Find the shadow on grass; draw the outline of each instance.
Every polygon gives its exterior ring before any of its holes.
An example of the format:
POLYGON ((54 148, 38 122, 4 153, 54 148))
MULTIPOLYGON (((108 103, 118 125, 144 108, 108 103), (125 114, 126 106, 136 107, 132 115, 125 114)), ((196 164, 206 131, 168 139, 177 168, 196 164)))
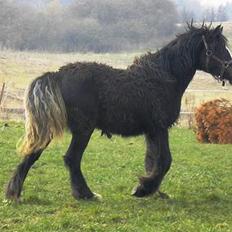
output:
MULTIPOLYGON (((136 203, 136 207, 141 209, 154 211, 168 211, 179 212, 183 210, 187 212, 187 214, 191 215, 195 215, 197 211, 198 216, 201 217, 202 215, 209 214, 209 215, 213 212, 215 212, 215 215, 219 214, 223 214, 227 215, 228 214, 228 210, 232 207, 232 199, 230 199, 214 194, 209 194, 211 195, 201 196, 199 194, 199 197, 195 196, 194 198, 191 196, 186 196, 186 195, 182 198, 179 196, 178 198, 172 197, 168 199, 165 199, 157 198, 157 196, 153 196, 146 198, 142 199, 138 199, 136 203)), ((128 200, 127 203, 128 205, 128 200)))
POLYGON ((188 207, 192 207, 201 208, 208 207, 206 208, 217 209, 219 206, 224 207, 225 205, 229 206, 228 205, 232 206, 232 200, 224 199, 216 197, 218 198, 214 198, 216 199, 206 197, 206 198, 193 199, 187 200, 189 199, 182 199, 184 200, 178 199, 171 199, 167 200, 167 203, 170 205, 178 207, 183 207, 181 206, 188 207))
POLYGON ((28 205, 35 205, 46 206, 51 205, 55 202, 50 201, 46 199, 41 199, 35 196, 31 197, 28 197, 30 198, 24 199, 22 200, 21 204, 28 205))

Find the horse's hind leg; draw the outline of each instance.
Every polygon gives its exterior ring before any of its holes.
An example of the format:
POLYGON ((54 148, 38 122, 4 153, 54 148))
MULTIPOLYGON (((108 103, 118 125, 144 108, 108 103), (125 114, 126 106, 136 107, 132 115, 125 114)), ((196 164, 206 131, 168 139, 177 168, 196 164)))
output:
POLYGON ((85 149, 88 143, 90 138, 93 131, 93 129, 88 129, 83 132, 72 132, 72 138, 71 143, 65 156, 64 159, 66 165, 69 169, 71 182, 72 192, 74 198, 79 199, 89 199, 94 197, 94 194, 92 193, 85 180, 81 170, 81 160, 85 149))
POLYGON ((137 196, 138 197, 142 197, 153 193, 157 191, 165 175, 168 171, 171 165, 171 161, 172 161, 171 155, 169 147, 168 136, 168 131, 163 129, 162 129, 154 136, 146 135, 147 151, 146 150, 145 163, 145 167, 147 174, 147 176, 140 179, 140 183, 138 187, 134 190, 133 195, 137 196))
POLYGON ((14 200, 18 201, 20 197, 23 185, 24 182, 29 171, 29 170, 36 161, 37 160, 38 160, 42 153, 44 149, 31 154, 26 156, 23 160, 17 167, 17 168, 9 182, 6 190, 6 194, 5 194, 7 199, 14 200))

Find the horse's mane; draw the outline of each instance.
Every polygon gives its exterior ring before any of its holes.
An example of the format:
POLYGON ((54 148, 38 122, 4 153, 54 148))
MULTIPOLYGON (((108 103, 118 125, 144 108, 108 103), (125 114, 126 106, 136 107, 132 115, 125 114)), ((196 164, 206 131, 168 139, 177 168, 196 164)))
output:
MULTIPOLYGON (((135 73, 137 72, 141 74, 141 70, 146 70, 143 72, 151 72, 155 69, 163 69, 171 73, 170 66, 170 62, 182 62, 182 65, 176 65, 181 69, 184 60, 184 65, 187 64, 192 63, 196 58, 192 52, 191 57, 189 52, 199 47, 202 42, 202 35, 207 35, 214 29, 211 24, 207 25, 203 23, 200 27, 195 27, 192 23, 187 25, 186 30, 184 33, 176 35, 176 38, 166 45, 162 49, 158 50, 154 53, 149 52, 144 55, 135 58, 132 65, 128 66, 128 70, 135 73), (173 51, 174 50, 177 52, 173 53, 173 51)), ((222 34, 221 38, 227 45, 227 40, 222 34)))

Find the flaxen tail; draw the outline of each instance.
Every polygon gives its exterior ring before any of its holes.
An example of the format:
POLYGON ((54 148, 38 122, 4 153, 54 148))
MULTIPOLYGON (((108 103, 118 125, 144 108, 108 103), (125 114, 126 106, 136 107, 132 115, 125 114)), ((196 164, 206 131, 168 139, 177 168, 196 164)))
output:
POLYGON ((32 82, 28 89, 25 100, 25 114, 26 118, 25 127, 25 135, 18 150, 22 155, 29 155, 41 149, 44 149, 51 140, 53 138, 62 135, 65 128, 67 124, 67 116, 64 102, 59 88, 56 80, 53 73, 47 73, 42 76, 36 79, 32 82))

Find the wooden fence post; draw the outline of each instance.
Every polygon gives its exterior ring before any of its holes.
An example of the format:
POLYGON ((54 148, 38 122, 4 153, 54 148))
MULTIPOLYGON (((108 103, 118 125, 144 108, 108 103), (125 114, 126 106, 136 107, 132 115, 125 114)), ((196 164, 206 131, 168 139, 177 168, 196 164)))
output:
POLYGON ((5 86, 5 81, 2 86, 2 87, 0 95, 0 107, 2 102, 5 86))

